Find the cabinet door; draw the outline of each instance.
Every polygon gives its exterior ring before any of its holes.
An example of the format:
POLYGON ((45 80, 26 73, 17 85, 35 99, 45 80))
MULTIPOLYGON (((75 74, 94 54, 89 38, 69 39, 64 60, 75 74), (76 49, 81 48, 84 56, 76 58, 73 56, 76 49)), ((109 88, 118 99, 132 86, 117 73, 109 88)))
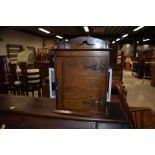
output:
POLYGON ((78 110, 95 111, 100 111, 98 104, 95 104, 91 102, 93 101, 106 100, 107 80, 107 68, 108 56, 103 57, 87 56, 88 57, 82 56, 75 56, 77 57, 70 56, 67 56, 63 57, 56 57, 56 61, 55 65, 56 71, 57 95, 57 108, 62 109, 78 110), (100 66, 104 67, 103 70, 99 67, 100 66))

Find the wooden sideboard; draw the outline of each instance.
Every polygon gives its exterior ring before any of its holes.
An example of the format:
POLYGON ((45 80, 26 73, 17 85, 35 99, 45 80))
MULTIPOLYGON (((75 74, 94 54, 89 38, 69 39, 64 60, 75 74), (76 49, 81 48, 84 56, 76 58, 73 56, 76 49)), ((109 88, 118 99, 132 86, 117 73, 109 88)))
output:
POLYGON ((98 129, 111 128, 109 129, 115 128, 113 129, 120 128, 128 128, 128 122, 126 118, 123 110, 121 107, 119 102, 109 103, 107 106, 108 111, 108 115, 103 114, 102 112, 100 113, 96 113, 90 112, 88 113, 80 111, 57 110, 56 108, 55 99, 43 98, 28 97, 22 96, 18 96, 4 95, 0 94, 0 125, 4 127, 11 129, 39 129, 37 128, 46 129, 98 129))

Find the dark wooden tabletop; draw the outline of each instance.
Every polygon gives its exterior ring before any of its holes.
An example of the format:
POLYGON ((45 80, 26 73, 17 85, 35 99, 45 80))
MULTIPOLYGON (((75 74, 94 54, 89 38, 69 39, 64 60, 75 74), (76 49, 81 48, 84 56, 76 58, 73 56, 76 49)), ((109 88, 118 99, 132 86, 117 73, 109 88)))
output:
POLYGON ((80 111, 59 110, 56 109, 56 106, 55 99, 43 98, 30 97, 22 96, 15 96, 0 94, 0 112, 3 113, 13 113, 31 115, 48 117, 52 117, 64 119, 83 120, 95 121, 100 122, 119 122, 126 123, 127 121, 123 111, 119 103, 115 102, 116 103, 109 103, 107 107, 108 107, 109 114, 107 115, 106 115, 103 113, 88 113, 80 111))

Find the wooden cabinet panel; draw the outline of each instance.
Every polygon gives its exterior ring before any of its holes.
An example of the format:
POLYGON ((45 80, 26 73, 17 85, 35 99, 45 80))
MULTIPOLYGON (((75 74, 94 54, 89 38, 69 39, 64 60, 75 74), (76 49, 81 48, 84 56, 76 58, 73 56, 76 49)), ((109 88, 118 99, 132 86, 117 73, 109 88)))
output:
POLYGON ((96 122, 83 121, 73 120, 57 118, 43 117, 36 117, 26 116, 24 117, 24 121, 23 125, 24 124, 23 128, 28 129, 37 129, 35 128, 40 129, 38 128, 43 129, 41 128, 48 129, 91 129, 95 128, 95 126, 96 122))
POLYGON ((90 37, 79 37, 70 40, 66 45, 61 44, 57 46, 54 50, 55 56, 55 61, 54 66, 55 64, 56 80, 56 97, 57 101, 56 103, 58 109, 79 110, 86 111, 95 111, 93 112, 103 111, 103 106, 106 102, 107 91, 108 81, 109 56, 110 48, 109 50, 107 42, 103 40, 90 37))
POLYGON ((107 80, 107 74, 109 55, 107 51, 95 51, 97 53, 102 53, 102 56, 98 57, 94 56, 94 50, 92 56, 92 51, 85 51, 83 52, 87 52, 87 56, 80 56, 83 51, 79 51, 78 56, 76 51, 76 57, 70 56, 70 54, 73 55, 74 51, 68 53, 68 51, 64 51, 65 56, 64 57, 56 54, 55 63, 56 74, 57 90, 57 104, 59 109, 74 109, 79 110, 100 111, 99 106, 98 106, 91 104, 89 104, 83 103, 87 100, 106 100, 107 80), (99 66, 103 66, 104 68, 102 72, 100 69, 91 68, 92 65, 99 67, 99 66))

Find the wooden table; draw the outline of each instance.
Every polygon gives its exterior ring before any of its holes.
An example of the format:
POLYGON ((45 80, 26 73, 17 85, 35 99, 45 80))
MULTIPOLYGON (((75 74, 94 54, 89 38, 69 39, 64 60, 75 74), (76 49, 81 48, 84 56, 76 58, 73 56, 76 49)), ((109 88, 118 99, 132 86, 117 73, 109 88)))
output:
POLYGON ((102 113, 95 114, 97 113, 87 113, 80 111, 57 110, 56 108, 55 99, 43 98, 28 97, 22 96, 18 96, 4 95, 0 94, 0 125, 11 129, 14 128, 19 129, 23 128, 30 129, 39 129, 37 128, 46 129, 84 129, 117 128, 128 128, 128 122, 121 107, 119 103, 109 103, 107 107, 110 114, 106 115, 102 113))

